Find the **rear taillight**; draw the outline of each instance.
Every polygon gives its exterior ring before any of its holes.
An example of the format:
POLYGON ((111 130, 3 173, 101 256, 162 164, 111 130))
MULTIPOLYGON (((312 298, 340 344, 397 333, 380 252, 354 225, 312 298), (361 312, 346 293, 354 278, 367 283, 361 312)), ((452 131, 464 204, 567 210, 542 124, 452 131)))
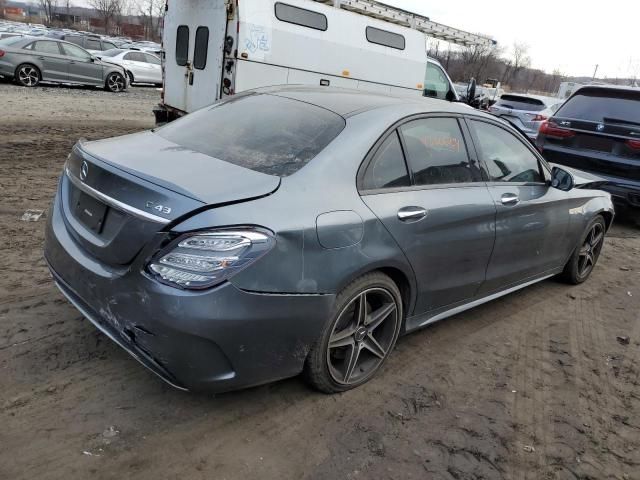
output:
POLYGON ((539 132, 547 136, 551 137, 564 139, 565 138, 570 138, 575 136, 575 132, 571 130, 564 128, 560 127, 550 120, 546 120, 541 124, 539 132))
POLYGON ((5 55, 5 51, 1 50, 0 51, 0 57, 3 57, 5 55))
POLYGON ((544 115, 538 114, 536 114, 532 119, 532 121, 536 122, 540 121, 544 121, 548 119, 548 117, 544 115))
POLYGON ((629 147, 634 150, 640 150, 640 140, 628 140, 626 143, 628 147, 629 147))

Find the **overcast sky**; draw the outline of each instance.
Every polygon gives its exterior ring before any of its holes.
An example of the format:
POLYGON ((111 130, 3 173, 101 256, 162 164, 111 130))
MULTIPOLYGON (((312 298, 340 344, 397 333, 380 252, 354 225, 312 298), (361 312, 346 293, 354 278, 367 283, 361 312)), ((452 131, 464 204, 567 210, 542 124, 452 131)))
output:
MULTIPOLYGON (((640 76, 640 57, 639 38, 640 0, 607 0, 603 1, 555 0, 487 0, 381 0, 385 3, 428 16, 431 20, 465 30, 487 34, 494 37, 506 50, 507 56, 514 42, 522 42, 528 45, 533 67, 551 72, 557 68, 566 76, 591 76, 599 63, 598 77, 621 77, 640 76)), ((79 5, 86 4, 87 0, 76 0, 72 3, 79 5)))
POLYGON ((640 76, 639 20, 640 16, 640 0, 608 0, 604 1, 550 0, 521 1, 515 0, 447 0, 428 1, 424 0, 383 0, 385 3, 428 16, 431 20, 465 30, 491 35, 503 46, 509 49, 515 41, 528 44, 533 66, 551 72, 558 67, 565 75, 578 76, 591 76, 599 63, 598 76, 619 77, 640 76))

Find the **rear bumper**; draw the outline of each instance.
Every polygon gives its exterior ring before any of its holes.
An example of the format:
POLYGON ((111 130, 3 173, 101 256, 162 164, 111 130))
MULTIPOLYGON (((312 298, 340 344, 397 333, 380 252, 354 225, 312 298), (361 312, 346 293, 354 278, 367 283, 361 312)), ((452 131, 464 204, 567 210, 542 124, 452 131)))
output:
POLYGON ((56 198, 49 217, 46 231, 45 256, 56 283, 64 295, 98 328, 154 373, 175 387, 188 390, 226 391, 264 383, 296 375, 302 370, 309 349, 317 339, 333 307, 335 297, 331 295, 291 295, 254 293, 241 290, 228 282, 209 290, 196 292, 181 290, 160 284, 142 271, 149 252, 142 251, 136 261, 121 270, 115 270, 99 263, 82 249, 69 234, 56 198))

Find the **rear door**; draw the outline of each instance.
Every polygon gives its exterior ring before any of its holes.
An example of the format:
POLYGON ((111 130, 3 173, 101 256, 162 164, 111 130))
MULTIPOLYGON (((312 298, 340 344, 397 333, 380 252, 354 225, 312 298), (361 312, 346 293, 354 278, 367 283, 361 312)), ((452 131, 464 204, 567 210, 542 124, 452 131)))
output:
POLYGON ((428 117, 409 121, 393 132, 380 144, 373 158, 361 174, 360 189, 363 200, 389 230, 407 257, 415 272, 418 288, 415 315, 438 310, 473 298, 485 279, 486 268, 493 248, 495 236, 494 224, 496 208, 473 157, 470 158, 459 118, 449 117, 428 117))
POLYGON ((165 16, 164 45, 166 51, 165 70, 165 103, 169 106, 186 112, 190 112, 215 102, 220 97, 223 61, 223 52, 227 21, 227 8, 224 0, 186 0, 179 2, 170 2, 165 16))
POLYGON ((494 250, 487 271, 487 279, 480 292, 487 294, 510 287, 541 275, 564 264, 571 240, 567 234, 569 223, 569 193, 551 187, 547 181, 548 173, 532 147, 505 127, 482 119, 469 119, 468 123, 478 155, 484 166, 489 180, 488 187, 496 207, 496 238, 494 250))
POLYGON ((60 50, 58 42, 41 40, 37 40, 31 47, 36 57, 40 62, 43 67, 42 72, 42 79, 46 81, 49 80, 59 82, 63 82, 68 80, 67 65, 68 62, 60 50))

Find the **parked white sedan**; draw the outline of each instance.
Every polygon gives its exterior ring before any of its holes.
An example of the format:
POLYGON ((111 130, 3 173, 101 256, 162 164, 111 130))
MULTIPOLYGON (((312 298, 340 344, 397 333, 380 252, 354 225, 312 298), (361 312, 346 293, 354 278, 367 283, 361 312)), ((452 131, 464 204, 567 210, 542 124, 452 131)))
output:
POLYGON ((136 50, 114 49, 110 49, 97 54, 103 61, 118 64, 125 68, 131 84, 136 83, 150 83, 158 85, 162 85, 162 77, 161 62, 160 58, 152 54, 136 50))

